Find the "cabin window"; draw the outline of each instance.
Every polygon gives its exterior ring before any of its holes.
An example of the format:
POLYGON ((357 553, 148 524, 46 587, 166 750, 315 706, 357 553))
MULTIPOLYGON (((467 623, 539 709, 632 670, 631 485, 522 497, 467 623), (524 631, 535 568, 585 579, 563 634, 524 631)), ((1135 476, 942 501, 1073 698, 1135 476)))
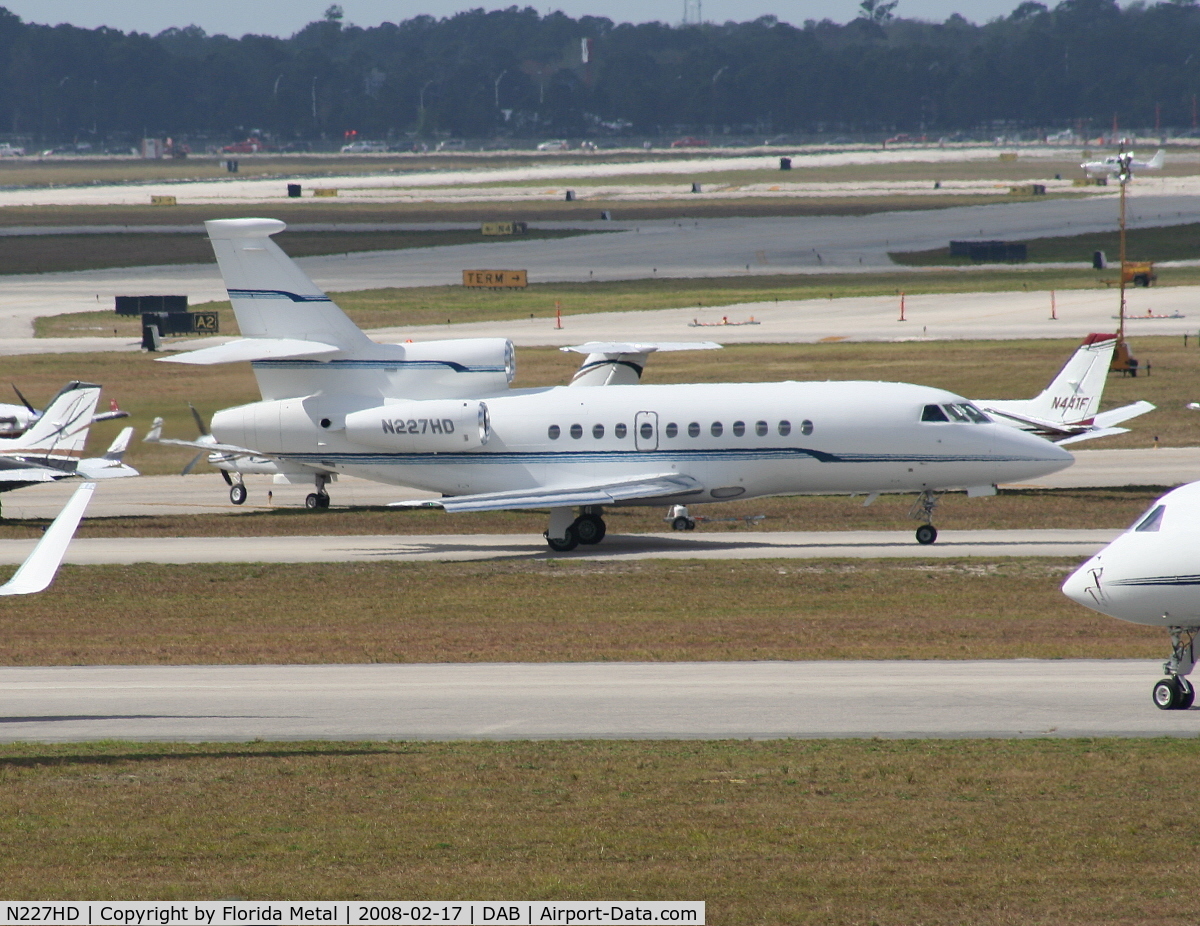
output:
POLYGON ((735 437, 742 437, 745 433, 745 423, 739 420, 734 422, 731 429, 735 437))
POLYGON ((560 427, 556 424, 553 424, 548 427, 548 437, 552 440, 556 440, 560 437, 561 431, 560 427))
POLYGON ((807 419, 802 421, 801 426, 801 433, 806 436, 811 435, 814 427, 812 421, 807 419))
POLYGON ((938 405, 925 405, 920 419, 924 422, 946 422, 949 420, 942 408, 938 405))
POLYGON ((614 434, 619 439, 624 439, 627 434, 627 426, 623 423, 618 423, 614 428, 614 434))
POLYGON ((769 430, 768 422, 759 420, 755 426, 755 432, 759 437, 763 437, 767 435, 769 430))
POLYGON ((570 428, 570 436, 574 439, 579 439, 582 437, 583 431, 581 424, 572 424, 570 428))
POLYGON ((688 435, 693 438, 698 437, 700 433, 700 426, 697 422, 693 422, 688 425, 688 435))
POLYGON ((643 422, 640 426, 640 434, 643 439, 648 440, 653 437, 654 431, 652 424, 648 422, 643 422))
POLYGON ((1165 505, 1158 505, 1138 523, 1134 530, 1137 532, 1156 532, 1160 530, 1162 519, 1165 512, 1165 505))
POLYGON ((592 436, 596 439, 601 439, 604 437, 605 429, 603 424, 595 424, 592 429, 592 436))
POLYGON ((789 436, 791 431, 791 422, 786 420, 781 420, 778 425, 778 432, 780 436, 785 437, 789 436))
POLYGON ((713 437, 720 437, 723 432, 723 427, 722 423, 718 421, 719 422, 713 422, 710 428, 710 432, 713 437))
POLYGON ((675 438, 678 433, 678 425, 673 422, 666 424, 665 433, 667 438, 675 438))

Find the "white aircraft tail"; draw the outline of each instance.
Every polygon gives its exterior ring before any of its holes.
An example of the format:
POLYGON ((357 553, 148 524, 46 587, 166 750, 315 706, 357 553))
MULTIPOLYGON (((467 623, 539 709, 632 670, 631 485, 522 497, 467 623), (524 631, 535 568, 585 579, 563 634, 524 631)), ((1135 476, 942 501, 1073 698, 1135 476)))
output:
POLYGON ((1149 162, 1147 162, 1147 167, 1151 169, 1160 169, 1163 167, 1165 160, 1165 150, 1160 148, 1149 162))
POLYGON ((118 435, 103 456, 81 460, 76 471, 87 479, 125 478, 140 475, 137 470, 123 463, 123 458, 135 430, 131 427, 125 427, 118 435))
POLYGON ((244 338, 295 340, 318 343, 344 351, 352 351, 370 346, 372 342, 342 311, 269 237, 283 230, 286 223, 272 219, 246 218, 209 221, 205 223, 241 332, 244 338))
POLYGON ((42 591, 51 584, 64 557, 68 546, 92 496, 96 484, 89 482, 79 486, 37 543, 33 550, 9 581, 0 587, 0 595, 32 594, 42 591))
POLYGON ((1032 417, 1046 421, 1064 424, 1090 421, 1098 412, 1116 342, 1116 335, 1092 333, 1088 335, 1047 387, 1039 395, 1023 404, 1023 411, 1032 417))
POLYGON ((42 414, 24 434, 4 444, 4 452, 25 458, 38 457, 46 458, 47 463, 72 472, 82 455, 101 390, 99 385, 71 381, 50 402, 42 414))

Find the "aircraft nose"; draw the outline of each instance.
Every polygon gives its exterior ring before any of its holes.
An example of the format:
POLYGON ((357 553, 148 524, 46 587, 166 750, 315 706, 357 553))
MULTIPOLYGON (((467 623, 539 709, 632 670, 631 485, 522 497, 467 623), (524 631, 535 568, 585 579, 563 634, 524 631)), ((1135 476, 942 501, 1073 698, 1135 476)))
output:
POLYGON ((1066 468, 1074 463, 1075 458, 1069 451, 1043 438, 1004 425, 996 424, 998 430, 996 442, 997 450, 1002 453, 1009 453, 1027 460, 1030 466, 1030 475, 1023 478, 1031 478, 1050 474, 1066 468))
POLYGON ((1093 599, 1087 595, 1086 590, 1090 583, 1090 575, 1088 571, 1092 561, 1090 560, 1080 567, 1065 580, 1061 588, 1062 594, 1079 604, 1094 608, 1095 603, 1093 599))

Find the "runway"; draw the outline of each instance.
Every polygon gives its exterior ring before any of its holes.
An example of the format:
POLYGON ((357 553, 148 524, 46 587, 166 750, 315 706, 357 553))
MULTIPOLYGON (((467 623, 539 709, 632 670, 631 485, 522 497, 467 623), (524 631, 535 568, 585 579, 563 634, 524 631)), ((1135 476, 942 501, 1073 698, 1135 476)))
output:
POLYGON ((1200 710, 1164 712, 1154 708, 1149 695, 1160 668, 1151 660, 1008 660, 1004 661, 493 664, 426 665, 99 667, 0 668, 0 741, 70 742, 107 739, 177 741, 328 740, 660 738, 669 739, 886 737, 890 738, 1018 737, 1022 738, 1194 736, 1200 733, 1200 710))

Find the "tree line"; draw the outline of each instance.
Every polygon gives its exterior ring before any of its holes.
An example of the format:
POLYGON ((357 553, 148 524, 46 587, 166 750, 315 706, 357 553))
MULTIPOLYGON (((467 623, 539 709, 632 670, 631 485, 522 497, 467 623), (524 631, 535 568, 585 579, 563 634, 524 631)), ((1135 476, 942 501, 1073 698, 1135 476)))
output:
POLYGON ((0 6, 0 135, 42 143, 159 136, 232 138, 258 132, 285 139, 393 138, 451 135, 469 138, 689 134, 750 136, 910 133, 930 136, 1076 127, 1095 135, 1112 127, 1193 129, 1200 86, 1200 5, 1194 0, 1131 3, 1123 9, 1113 0, 1065 0, 1053 6, 1025 0, 1006 17, 976 25, 956 14, 940 24, 903 18, 889 3, 865 0, 860 17, 846 24, 810 20, 796 27, 766 16, 751 21, 679 25, 615 23, 606 18, 540 14, 532 8, 476 9, 441 19, 424 16, 364 29, 344 22, 338 6, 290 37, 208 35, 193 25, 155 35, 28 23, 0 6))

